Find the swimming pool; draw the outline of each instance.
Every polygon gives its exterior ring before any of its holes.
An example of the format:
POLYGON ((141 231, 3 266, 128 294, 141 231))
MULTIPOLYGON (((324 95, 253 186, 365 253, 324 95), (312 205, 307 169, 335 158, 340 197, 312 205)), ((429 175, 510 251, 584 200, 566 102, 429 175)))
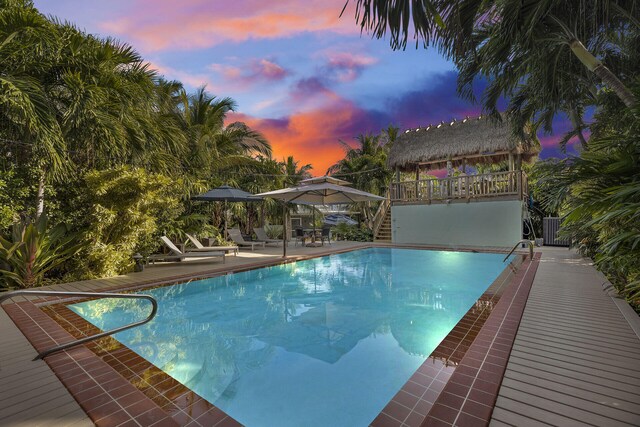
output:
MULTIPOLYGON (((505 268, 501 254, 381 248, 371 248, 154 289, 145 292, 158 298, 159 314, 150 324, 114 335, 119 341, 242 423, 249 426, 356 426, 369 424, 380 411, 505 268)), ((144 303, 129 300, 119 301, 104 299, 69 305, 72 310, 101 329, 111 328, 144 316, 149 310, 144 303)))

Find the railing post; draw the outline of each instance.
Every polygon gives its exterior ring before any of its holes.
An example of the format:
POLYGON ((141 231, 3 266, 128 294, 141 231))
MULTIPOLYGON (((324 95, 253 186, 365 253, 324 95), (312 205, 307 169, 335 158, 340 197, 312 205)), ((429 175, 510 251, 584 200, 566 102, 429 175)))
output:
POLYGON ((469 176, 465 176, 465 195, 468 201, 470 198, 470 187, 469 176))
POLYGON ((519 171, 519 173, 517 175, 518 196, 521 201, 524 197, 523 198, 523 193, 522 182, 523 184, 522 175, 522 171, 519 171))

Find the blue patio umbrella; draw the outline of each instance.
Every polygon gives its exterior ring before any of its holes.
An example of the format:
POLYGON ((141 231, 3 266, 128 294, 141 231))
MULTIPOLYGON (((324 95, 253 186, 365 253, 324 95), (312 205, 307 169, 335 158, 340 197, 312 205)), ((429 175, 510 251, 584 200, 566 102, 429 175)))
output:
POLYGON ((202 201, 224 201, 224 233, 226 238, 227 232, 227 202, 257 202, 262 201, 262 197, 254 195, 246 191, 225 185, 218 187, 210 190, 203 194, 192 197, 191 200, 202 201))

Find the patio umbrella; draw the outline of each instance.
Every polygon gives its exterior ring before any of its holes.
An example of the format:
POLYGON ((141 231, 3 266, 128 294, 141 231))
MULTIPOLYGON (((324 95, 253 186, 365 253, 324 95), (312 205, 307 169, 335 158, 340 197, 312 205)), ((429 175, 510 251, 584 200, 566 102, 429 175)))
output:
MULTIPOLYGON (((349 182, 326 176, 301 181, 299 186, 257 194, 256 196, 263 197, 267 197, 283 201, 285 203, 284 212, 286 216, 286 203, 297 203, 314 205, 337 204, 347 204, 375 200, 383 200, 384 198, 373 194, 362 191, 346 186, 349 182)), ((283 243, 283 257, 286 257, 286 217, 284 222, 283 243)))
POLYGON ((192 197, 191 200, 202 201, 224 201, 224 234, 226 239, 227 231, 227 202, 257 202, 262 200, 262 198, 242 190, 225 185, 213 189, 203 194, 192 197))

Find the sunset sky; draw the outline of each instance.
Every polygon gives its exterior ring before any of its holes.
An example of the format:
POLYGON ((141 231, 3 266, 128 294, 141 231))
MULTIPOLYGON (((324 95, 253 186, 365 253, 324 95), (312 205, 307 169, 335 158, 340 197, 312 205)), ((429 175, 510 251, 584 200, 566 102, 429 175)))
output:
MULTIPOLYGON (((322 175, 330 165, 342 158, 344 152, 338 140, 350 142, 361 133, 376 133, 391 124, 403 129, 480 113, 480 107, 458 98, 455 89, 456 72, 454 66, 432 49, 392 51, 387 40, 373 40, 367 35, 361 35, 354 19, 354 7, 350 5, 341 19, 339 15, 345 0, 280 0, 276 2, 257 0, 114 0, 99 2, 80 0, 36 0, 35 4, 42 12, 73 23, 90 33, 114 37, 131 44, 166 78, 180 80, 189 90, 205 84, 208 91, 217 96, 234 98, 239 105, 231 120, 241 120, 265 135, 273 147, 274 157, 278 159, 291 154, 302 163, 312 163, 314 175, 322 175)), ((557 156, 557 136, 540 136, 543 147, 542 157, 557 156)), ((558 135, 567 129, 559 120, 558 135)))

